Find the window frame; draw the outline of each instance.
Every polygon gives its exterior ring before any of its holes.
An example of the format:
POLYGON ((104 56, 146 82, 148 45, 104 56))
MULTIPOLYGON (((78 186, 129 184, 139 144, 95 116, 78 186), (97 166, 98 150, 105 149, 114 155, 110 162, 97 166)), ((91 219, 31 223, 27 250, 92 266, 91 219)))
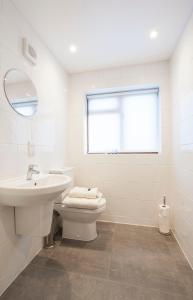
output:
POLYGON ((118 155, 125 154, 160 154, 161 150, 161 126, 160 122, 161 118, 160 116, 161 112, 160 105, 160 88, 157 86, 152 86, 148 87, 143 87, 127 89, 122 88, 118 89, 114 89, 112 90, 107 89, 100 91, 93 91, 86 93, 86 145, 86 154, 101 154, 99 155, 114 154, 118 155), (157 107, 157 122, 158 142, 158 151, 134 151, 136 152, 130 151, 110 152, 90 152, 89 149, 89 96, 98 96, 114 94, 129 93, 127 94, 135 93, 137 94, 141 92, 141 93, 150 91, 152 90, 153 91, 157 90, 157 102, 158 100, 157 107))

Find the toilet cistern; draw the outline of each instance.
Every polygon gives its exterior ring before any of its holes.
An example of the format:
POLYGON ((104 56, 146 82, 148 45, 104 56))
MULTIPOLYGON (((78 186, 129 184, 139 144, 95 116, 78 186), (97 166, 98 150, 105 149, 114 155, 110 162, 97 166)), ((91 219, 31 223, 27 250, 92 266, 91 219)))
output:
POLYGON ((32 175, 34 174, 38 174, 41 173, 37 170, 33 168, 37 167, 38 166, 34 164, 30 164, 28 167, 27 175, 26 179, 28 180, 32 180, 32 175))

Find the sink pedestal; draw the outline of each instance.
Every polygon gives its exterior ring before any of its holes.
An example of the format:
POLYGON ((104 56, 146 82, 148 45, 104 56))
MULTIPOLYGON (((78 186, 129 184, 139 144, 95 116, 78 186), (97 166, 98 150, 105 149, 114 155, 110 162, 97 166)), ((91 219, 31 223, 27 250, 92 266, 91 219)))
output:
POLYGON ((50 231, 51 227, 53 210, 54 205, 54 201, 50 201, 43 205, 37 205, 29 207, 15 207, 15 226, 16 234, 19 235, 30 236, 43 237, 48 235, 50 231))

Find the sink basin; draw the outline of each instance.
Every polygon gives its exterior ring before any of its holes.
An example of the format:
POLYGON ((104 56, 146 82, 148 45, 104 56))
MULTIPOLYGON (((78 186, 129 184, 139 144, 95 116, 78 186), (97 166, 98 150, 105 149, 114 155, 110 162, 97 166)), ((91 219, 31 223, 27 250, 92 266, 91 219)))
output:
POLYGON ((26 180, 26 177, 21 177, 5 180, 0 181, 0 205, 10 206, 14 207, 15 229, 16 234, 21 235, 28 236, 43 237, 49 234, 51 228, 53 211, 54 201, 60 194, 70 186, 71 182, 71 177, 65 175, 45 174, 38 175, 34 175, 32 180, 26 180))
POLYGON ((7 180, 0 181, 0 205, 12 206, 17 207, 25 207, 45 204, 49 201, 51 201, 58 197, 71 183, 71 178, 65 175, 45 174, 38 175, 34 175, 32 180, 28 180, 24 177, 20 177, 7 180))

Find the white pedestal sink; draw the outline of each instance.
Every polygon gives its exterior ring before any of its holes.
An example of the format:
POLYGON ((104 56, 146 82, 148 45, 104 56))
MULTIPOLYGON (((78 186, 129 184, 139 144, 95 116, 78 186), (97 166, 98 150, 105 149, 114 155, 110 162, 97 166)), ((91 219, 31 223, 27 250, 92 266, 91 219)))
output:
POLYGON ((39 174, 41 175, 34 175, 32 180, 28 181, 25 177, 20 177, 12 179, 0 181, 0 205, 12 206, 15 207, 15 226, 16 234, 22 235, 35 236, 46 236, 50 231, 53 209, 54 200, 66 189, 67 189, 71 182, 71 178, 69 176, 63 175, 39 174))

